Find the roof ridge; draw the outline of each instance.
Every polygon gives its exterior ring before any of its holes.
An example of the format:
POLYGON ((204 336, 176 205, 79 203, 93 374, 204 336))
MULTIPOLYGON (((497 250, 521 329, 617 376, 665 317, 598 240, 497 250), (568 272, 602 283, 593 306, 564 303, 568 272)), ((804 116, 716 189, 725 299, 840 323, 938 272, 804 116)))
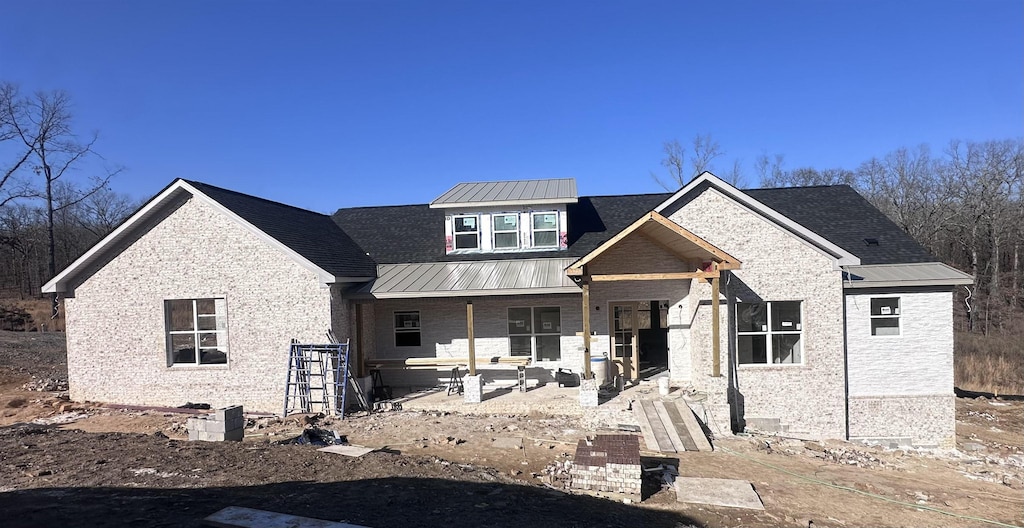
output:
POLYGON ((331 215, 285 203, 225 188, 199 181, 181 178, 181 180, 193 186, 199 186, 198 189, 203 190, 201 187, 211 188, 217 191, 223 192, 259 201, 308 213, 324 216, 329 218, 331 215))

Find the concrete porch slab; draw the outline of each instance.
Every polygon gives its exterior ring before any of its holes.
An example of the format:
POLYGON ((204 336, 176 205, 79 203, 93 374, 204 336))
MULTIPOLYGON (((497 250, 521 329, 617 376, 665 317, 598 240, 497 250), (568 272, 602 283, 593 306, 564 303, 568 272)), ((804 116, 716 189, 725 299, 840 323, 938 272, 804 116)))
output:
POLYGON ((761 500, 748 481, 732 479, 677 477, 675 485, 678 502, 682 502, 760 510, 764 510, 761 500))

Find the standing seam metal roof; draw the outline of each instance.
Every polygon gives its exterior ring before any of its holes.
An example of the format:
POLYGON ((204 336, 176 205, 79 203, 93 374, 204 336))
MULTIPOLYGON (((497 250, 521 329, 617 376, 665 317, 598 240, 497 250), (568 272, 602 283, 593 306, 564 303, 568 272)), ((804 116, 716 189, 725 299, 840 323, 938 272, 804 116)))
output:
POLYGON ((430 203, 431 207, 448 207, 466 204, 521 202, 544 203, 575 203, 578 198, 575 179, 564 179, 530 180, 459 183, 430 203))

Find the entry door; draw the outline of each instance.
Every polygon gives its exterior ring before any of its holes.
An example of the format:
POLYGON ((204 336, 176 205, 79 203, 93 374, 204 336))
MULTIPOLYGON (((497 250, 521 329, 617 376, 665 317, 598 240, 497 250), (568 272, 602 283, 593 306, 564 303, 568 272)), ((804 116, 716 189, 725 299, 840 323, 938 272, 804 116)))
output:
POLYGON ((611 331, 612 359, 623 378, 631 380, 637 378, 639 362, 637 344, 636 303, 611 303, 609 312, 611 317, 611 331))

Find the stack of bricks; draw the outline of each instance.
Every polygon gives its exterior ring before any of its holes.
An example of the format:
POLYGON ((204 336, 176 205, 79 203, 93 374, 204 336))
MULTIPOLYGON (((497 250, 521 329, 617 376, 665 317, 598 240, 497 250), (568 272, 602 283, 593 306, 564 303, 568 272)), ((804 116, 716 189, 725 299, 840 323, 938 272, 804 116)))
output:
POLYGON ((242 406, 232 406, 216 410, 213 414, 201 417, 188 418, 187 425, 190 441, 224 441, 228 440, 241 441, 244 435, 244 428, 245 422, 242 406))
POLYGON ((572 478, 571 487, 575 489, 640 495, 642 469, 639 452, 639 441, 636 435, 598 435, 592 440, 580 440, 576 450, 573 467, 571 471, 572 478))

